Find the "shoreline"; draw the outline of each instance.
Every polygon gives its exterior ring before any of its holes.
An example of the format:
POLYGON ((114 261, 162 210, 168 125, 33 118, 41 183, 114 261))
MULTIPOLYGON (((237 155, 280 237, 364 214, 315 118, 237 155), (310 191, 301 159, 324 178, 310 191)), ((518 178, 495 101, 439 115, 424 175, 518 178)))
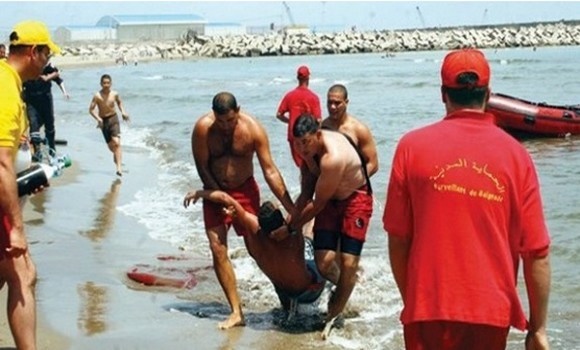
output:
POLYGON ((84 66, 124 64, 129 65, 141 62, 169 60, 238 57, 284 56, 371 53, 383 53, 388 57, 400 52, 448 50, 471 47, 483 49, 529 47, 566 46, 580 45, 580 21, 562 21, 488 26, 363 31, 352 30, 334 33, 276 33, 217 36, 193 35, 184 35, 182 39, 169 41, 142 41, 134 43, 123 43, 107 41, 99 42, 82 42, 60 43, 63 53, 54 59, 55 64, 70 66, 84 66))

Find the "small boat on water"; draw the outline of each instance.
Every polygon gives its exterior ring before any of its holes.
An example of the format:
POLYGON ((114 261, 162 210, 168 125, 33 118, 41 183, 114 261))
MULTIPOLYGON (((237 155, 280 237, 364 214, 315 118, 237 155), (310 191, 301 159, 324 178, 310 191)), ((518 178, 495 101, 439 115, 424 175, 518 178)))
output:
POLYGON ((492 93, 487 105, 486 110, 494 114, 496 118, 497 125, 515 136, 530 137, 564 137, 570 135, 580 134, 580 105, 570 106, 557 106, 544 103, 536 103, 503 94, 496 93, 492 93))

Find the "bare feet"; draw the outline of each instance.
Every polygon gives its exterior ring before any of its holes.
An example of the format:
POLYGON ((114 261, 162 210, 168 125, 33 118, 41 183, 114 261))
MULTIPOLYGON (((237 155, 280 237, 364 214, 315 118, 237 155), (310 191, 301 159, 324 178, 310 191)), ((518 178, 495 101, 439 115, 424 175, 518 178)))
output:
POLYGON ((323 340, 327 340, 330 335, 330 333, 338 316, 335 317, 326 322, 324 329, 321 334, 322 341, 323 340))
POLYGON ((228 319, 222 322, 218 323, 218 328, 222 330, 224 330, 235 327, 245 326, 245 322, 243 316, 240 314, 234 313, 233 312, 228 319))

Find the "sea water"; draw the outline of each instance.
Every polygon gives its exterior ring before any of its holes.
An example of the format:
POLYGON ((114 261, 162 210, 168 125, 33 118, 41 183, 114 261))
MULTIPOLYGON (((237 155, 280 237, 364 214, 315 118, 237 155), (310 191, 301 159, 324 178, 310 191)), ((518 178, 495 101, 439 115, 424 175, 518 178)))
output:
MULTIPOLYGON (((129 125, 122 124, 122 142, 125 150, 138 149, 157 164, 158 179, 155 183, 138 191, 134 198, 124 202, 117 210, 140 221, 153 239, 164 241, 201 257, 209 257, 209 250, 204 232, 200 204, 184 210, 182 203, 185 192, 202 187, 194 166, 191 149, 191 131, 196 120, 210 110, 212 97, 219 91, 233 92, 243 110, 257 118, 268 134, 273 158, 293 196, 299 194, 299 174, 291 158, 286 137, 286 125, 274 118, 278 104, 284 93, 296 86, 295 73, 298 65, 307 64, 311 71, 310 87, 320 96, 324 113, 327 88, 336 83, 347 85, 349 96, 348 111, 369 126, 376 141, 380 164, 378 172, 372 178, 375 199, 373 216, 361 259, 360 278, 347 307, 346 327, 334 333, 328 342, 340 348, 401 348, 401 326, 398 319, 402 304, 389 267, 385 235, 381 221, 393 150, 401 136, 407 131, 439 120, 445 114, 440 94, 440 67, 445 51, 399 53, 392 57, 374 54, 183 60, 143 63, 136 65, 63 69, 62 73, 73 100, 65 102, 55 97, 57 118, 60 122, 94 129, 95 121, 86 113, 93 92, 100 90, 99 77, 106 73, 113 77, 113 89, 118 91, 133 122, 129 125)), ((522 141, 535 161, 539 175, 547 222, 553 241, 551 253, 553 276, 548 329, 553 349, 580 349, 577 335, 580 330, 580 279, 577 272, 580 259, 580 138, 571 138, 522 141)), ((491 90, 533 101, 554 104, 578 104, 580 100, 580 67, 577 63, 580 47, 552 47, 554 48, 484 50, 492 67, 491 90)), ((244 251, 243 242, 231 231, 229 241, 242 298, 247 301, 246 309, 270 310, 278 304, 272 286, 244 251)), ((255 170, 263 200, 274 199, 262 176, 259 165, 255 161, 255 170)), ((509 349, 522 349, 523 334, 514 330, 510 335, 509 349)), ((279 329, 268 316, 248 321, 261 324, 264 329, 279 329)), ((321 303, 302 312, 313 316, 326 310, 324 295, 321 303)), ((125 163, 127 181, 146 169, 137 169, 125 163)), ((524 283, 520 276, 520 289, 526 306, 524 283)), ((446 141, 433 139, 434 143, 446 141)))

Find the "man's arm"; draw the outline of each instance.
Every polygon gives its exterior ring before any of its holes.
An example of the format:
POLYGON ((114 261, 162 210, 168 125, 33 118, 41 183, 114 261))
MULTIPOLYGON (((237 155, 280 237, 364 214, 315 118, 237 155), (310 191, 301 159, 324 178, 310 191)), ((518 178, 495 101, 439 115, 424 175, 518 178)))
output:
POLYGON ((314 117, 320 120, 321 118, 322 120, 321 104, 319 99, 315 92, 311 90, 314 95, 315 99, 315 103, 314 104, 313 109, 311 112, 314 117))
POLYGON ((10 225, 10 230, 9 235, 10 243, 6 251, 13 251, 15 255, 21 253, 27 250, 27 241, 25 236, 21 209, 19 203, 16 176, 13 161, 13 156, 12 149, 5 147, 0 147, 0 210, 7 218, 10 225))
POLYGON ((130 118, 128 114, 126 112, 123 104, 119 94, 117 93, 115 93, 115 100, 119 109, 121 112, 123 120, 128 121, 130 120, 130 118))
POLYGON ((315 190, 318 177, 313 174, 309 171, 307 166, 305 162, 302 162, 300 169, 301 191, 298 197, 295 202, 296 209, 298 213, 302 212, 307 203, 312 200, 315 190))
MULTIPOLYGON (((314 200, 307 203, 302 211, 292 218, 290 225, 294 228, 298 228, 301 227, 315 217, 319 212, 323 210, 327 203, 332 197, 336 191, 340 183, 341 178, 345 168, 344 164, 338 159, 333 158, 329 155, 324 155, 320 161, 320 174, 315 185, 314 196, 314 200)), ((312 177, 306 180, 312 180, 312 177)))
POLYGON ((410 241, 407 239, 392 235, 388 235, 388 250, 391 268, 393 275, 404 304, 405 303, 408 259, 410 245, 410 241))
POLYGON ((46 72, 40 75, 39 78, 45 82, 57 81, 59 79, 59 75, 60 75, 59 71, 55 69, 53 71, 52 69, 48 72, 46 72))
POLYGON ((98 106, 97 100, 97 96, 95 95, 91 101, 89 108, 89 114, 97 121, 98 125, 98 127, 101 127, 102 125, 102 119, 101 119, 96 111, 96 110, 98 106))
POLYGON ((272 159, 269 144, 268 138, 264 129, 257 121, 254 121, 254 130, 256 153, 265 179, 271 190, 281 203, 288 213, 292 215, 295 211, 295 206, 288 192, 282 176, 272 159))
POLYGON ((197 171, 205 189, 219 190, 220 187, 210 170, 209 162, 210 160, 210 155, 208 145, 208 131, 209 127, 207 119, 207 116, 202 116, 196 123, 192 132, 191 141, 192 153, 197 171))
POLYGON ((276 115, 277 119, 285 123, 289 123, 289 117, 286 115, 289 111, 286 96, 284 96, 284 97, 280 103, 276 115))
POLYGON ((56 84, 58 85, 60 89, 63 94, 63 95, 67 100, 71 98, 70 97, 66 90, 64 83, 64 82, 60 81, 62 82, 60 84, 56 84))
POLYGON ((259 226, 256 215, 247 212, 241 204, 225 192, 218 190, 199 190, 195 191, 191 191, 185 195, 183 204, 186 209, 191 204, 195 204, 200 198, 224 205, 224 209, 228 211, 228 214, 233 216, 234 220, 238 220, 247 229, 254 234, 258 232, 259 226))
POLYGON ((358 146, 364 158, 367 163, 366 166, 369 177, 376 173, 378 171, 379 165, 375 141, 369 129, 365 124, 359 123, 357 135, 359 145, 358 146))
POLYGON ((288 122, 289 124, 289 118, 285 115, 287 114, 278 112, 276 115, 277 119, 287 124, 288 122))
POLYGON ((549 349, 548 341, 546 332, 547 322, 548 307, 551 279, 551 271, 549 255, 542 257, 534 257, 532 256, 523 258, 523 269, 529 303, 529 308, 530 312, 528 333, 526 339, 526 349, 549 349))

